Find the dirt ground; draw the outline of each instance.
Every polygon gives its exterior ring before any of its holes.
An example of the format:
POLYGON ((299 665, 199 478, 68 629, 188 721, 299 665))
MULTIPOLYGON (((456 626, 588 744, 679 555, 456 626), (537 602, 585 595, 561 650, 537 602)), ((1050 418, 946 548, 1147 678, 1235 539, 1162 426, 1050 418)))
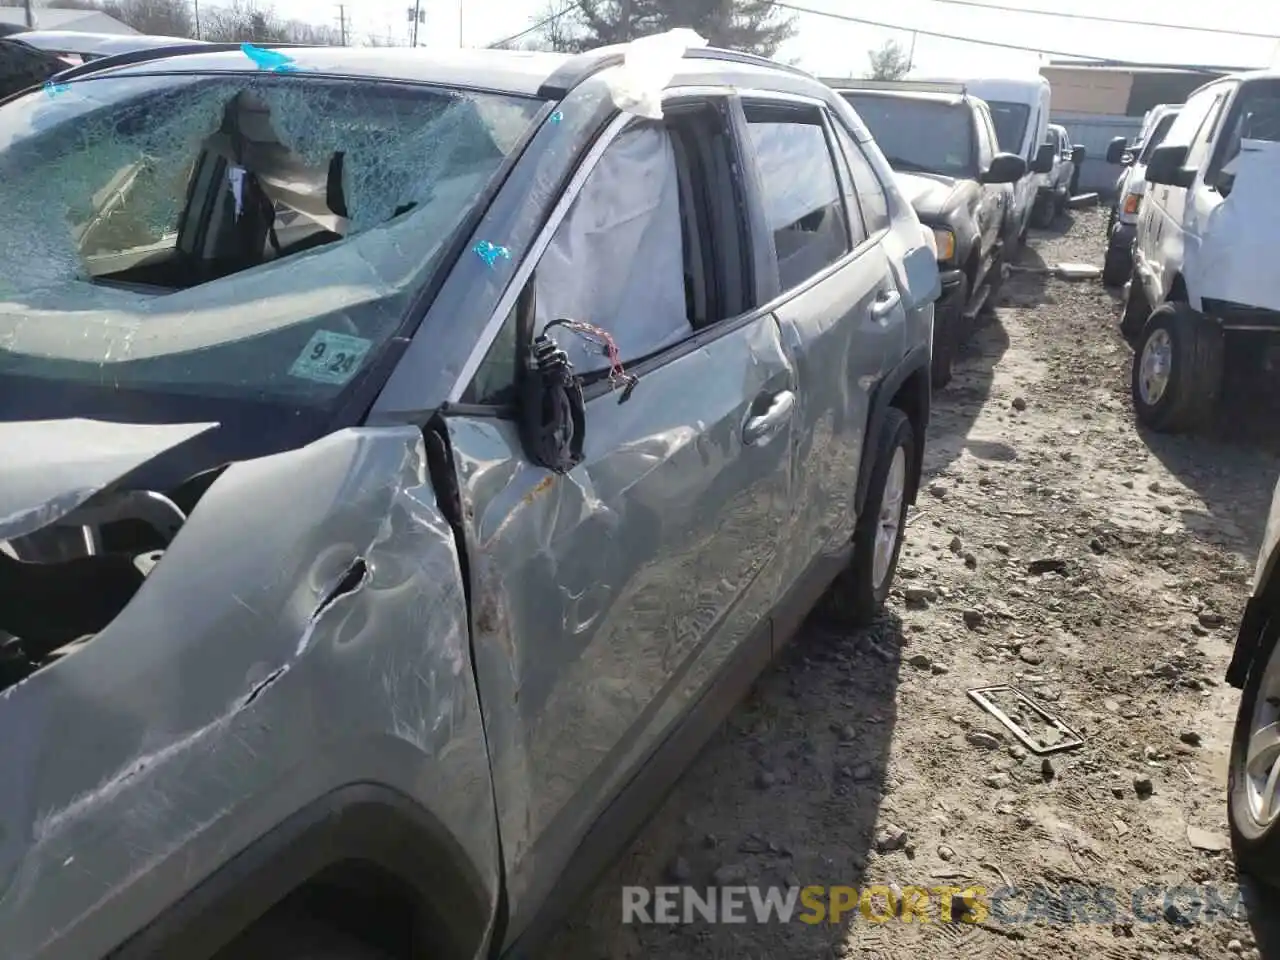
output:
POLYGON ((614 958, 929 958, 1257 956, 1270 942, 1258 918, 1277 909, 1247 887, 1247 920, 1198 914, 1196 903, 1216 891, 1228 905, 1238 880, 1226 843, 1225 774, 1236 695, 1222 680, 1280 462, 1248 409, 1226 411, 1218 428, 1201 437, 1152 436, 1136 428, 1129 399, 1130 350, 1117 331, 1118 301, 1095 281, 1064 281, 1039 271, 1060 261, 1102 263, 1104 213, 1096 209, 1068 213, 1052 231, 1035 233, 1003 295, 997 320, 978 332, 947 389, 935 395, 924 490, 910 520, 895 593, 881 624, 853 635, 813 621, 704 751, 618 865, 602 879, 545 956, 559 960, 614 958), (1018 888, 997 915, 945 923, 935 901, 929 922, 873 922, 852 911, 836 923, 623 925, 620 887, 678 883, 701 887, 736 884, 1018 888), (1041 759, 968 698, 966 690, 997 684, 1016 684, 1085 738, 1082 747, 1041 759), (1094 922, 1062 922, 1060 891, 1069 886, 1115 889, 1117 910, 1073 913, 1094 922))

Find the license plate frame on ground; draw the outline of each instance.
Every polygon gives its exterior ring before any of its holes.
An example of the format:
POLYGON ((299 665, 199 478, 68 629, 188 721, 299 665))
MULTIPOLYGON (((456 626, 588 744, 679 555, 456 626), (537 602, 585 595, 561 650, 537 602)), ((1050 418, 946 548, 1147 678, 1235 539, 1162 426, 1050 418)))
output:
POLYGON ((984 710, 1006 727, 1030 752, 1042 756, 1077 749, 1084 745, 1084 738, 1025 692, 1010 684, 997 684, 968 690, 967 695, 984 710), (992 698, 996 693, 1015 697, 1028 709, 1035 713, 1046 725, 1054 728, 1063 738, 1060 742, 1048 745, 1041 743, 1007 714, 992 698))

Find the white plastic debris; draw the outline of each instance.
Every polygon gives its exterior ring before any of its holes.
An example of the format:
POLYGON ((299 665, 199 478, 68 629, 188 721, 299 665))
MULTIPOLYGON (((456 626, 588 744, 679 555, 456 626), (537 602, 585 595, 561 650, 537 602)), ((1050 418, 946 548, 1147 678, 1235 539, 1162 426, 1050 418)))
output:
POLYGON ((688 50, 706 47, 709 42, 690 28, 677 28, 666 32, 638 39, 628 44, 622 68, 607 74, 607 82, 613 102, 621 111, 649 119, 657 120, 662 118, 662 92, 677 70, 681 59, 688 50))

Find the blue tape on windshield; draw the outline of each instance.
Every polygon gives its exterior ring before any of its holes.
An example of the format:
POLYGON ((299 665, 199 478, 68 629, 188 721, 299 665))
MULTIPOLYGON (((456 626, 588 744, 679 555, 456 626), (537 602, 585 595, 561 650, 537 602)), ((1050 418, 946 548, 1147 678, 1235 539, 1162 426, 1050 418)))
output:
POLYGON ((557 110, 550 115, 549 120, 550 123, 558 125, 563 121, 564 117, 561 110, 557 110))
POLYGON ((498 259, 511 260, 510 250, 504 246, 496 245, 488 241, 480 241, 473 248, 474 252, 483 259, 490 268, 494 267, 498 259))
POLYGON ((54 97, 66 92, 70 89, 70 85, 66 83, 58 83, 51 80, 44 85, 44 90, 49 97, 54 97))
POLYGON ((249 43, 241 43, 241 51, 261 69, 276 72, 295 72, 298 68, 293 58, 280 52, 259 47, 249 43))

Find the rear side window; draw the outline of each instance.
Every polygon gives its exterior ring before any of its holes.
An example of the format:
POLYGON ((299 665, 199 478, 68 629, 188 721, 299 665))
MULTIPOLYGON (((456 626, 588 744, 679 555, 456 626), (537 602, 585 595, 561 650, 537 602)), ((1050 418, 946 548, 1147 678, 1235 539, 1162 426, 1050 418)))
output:
POLYGON ((763 186, 766 218, 773 237, 782 289, 787 290, 798 286, 850 252, 850 236, 842 196, 820 111, 795 108, 747 107, 748 126, 763 186))
POLYGON ((886 195, 880 182, 861 148, 840 124, 835 127, 840 147, 848 161, 858 195, 867 233, 872 236, 891 227, 886 195))

